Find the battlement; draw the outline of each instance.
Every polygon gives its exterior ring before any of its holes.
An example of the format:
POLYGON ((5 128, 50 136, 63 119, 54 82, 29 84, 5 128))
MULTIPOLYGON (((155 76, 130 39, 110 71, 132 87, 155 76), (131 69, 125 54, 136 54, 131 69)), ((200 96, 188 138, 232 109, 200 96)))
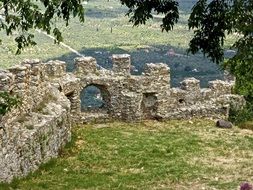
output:
POLYGON ((80 123, 94 121, 102 121, 114 119, 124 120, 130 122, 145 119, 183 119, 195 117, 222 118, 227 118, 231 106, 239 108, 243 106, 245 102, 242 96, 232 94, 233 83, 218 80, 210 81, 208 88, 200 88, 200 81, 194 78, 187 78, 180 83, 180 87, 175 88, 171 88, 170 79, 170 69, 166 64, 160 63, 150 63, 146 64, 143 74, 139 76, 130 75, 131 61, 130 55, 124 54, 122 55, 112 55, 113 66, 111 70, 99 69, 95 58, 91 57, 80 57, 75 59, 75 71, 71 73, 66 72, 66 63, 61 61, 50 61, 44 64, 39 60, 25 60, 20 64, 12 67, 7 70, 0 70, 0 91, 6 91, 19 96, 22 100, 22 105, 18 108, 12 110, 8 113, 2 119, 0 131, 0 168, 1 172, 0 177, 0 181, 10 181, 13 177, 27 175, 29 171, 33 171, 38 167, 38 163, 42 163, 52 157, 57 156, 59 148, 66 143, 70 138, 70 128, 73 123, 80 123), (96 86, 100 91, 99 98, 103 101, 102 105, 94 110, 88 109, 82 109, 82 102, 85 100, 86 96, 81 97, 81 93, 90 86, 96 86), (30 158, 28 163, 25 158, 30 158))
POLYGON ((80 57, 82 58, 77 58, 75 59, 75 63, 76 73, 79 74, 85 75, 89 74, 93 74, 97 72, 97 62, 95 58, 91 57, 80 57))
POLYGON ((169 76, 170 72, 170 69, 166 64, 162 63, 147 63, 144 69, 144 75, 149 76, 159 76, 157 77, 165 76, 169 76))
MULTIPOLYGON (((148 118, 155 118, 160 117, 165 118, 172 112, 197 104, 206 106, 211 105, 215 105, 222 96, 231 95, 233 84, 228 82, 218 80, 209 82, 209 88, 200 88, 200 81, 194 78, 188 78, 181 82, 179 88, 171 88, 170 79, 170 69, 165 63, 147 63, 144 70, 143 74, 139 76, 134 76, 130 75, 131 59, 129 54, 120 54, 116 55, 112 55, 113 67, 111 71, 98 69, 96 58, 90 57, 80 57, 75 59, 75 71, 72 73, 66 73, 66 63, 61 61, 51 61, 44 63, 38 60, 26 60, 20 65, 15 66, 5 71, 0 71, 0 79, 1 81, 0 90, 11 91, 16 93, 23 98, 30 97, 35 93, 30 88, 37 87, 41 89, 46 88, 42 84, 47 83, 53 85, 66 95, 72 104, 72 112, 78 121, 82 120, 85 121, 85 115, 81 110, 81 101, 80 94, 82 90, 91 85, 98 87, 102 91, 106 91, 109 98, 101 97, 107 100, 107 109, 106 111, 107 117, 121 119, 127 118, 126 115, 131 115, 132 120, 136 120, 148 118), (142 108, 149 96, 151 96, 156 99, 151 115, 144 112, 150 108, 142 108), (127 104, 126 99, 130 99, 127 104), (130 102, 131 106, 127 108, 130 102)), ((188 113, 186 115, 180 110, 181 118, 196 116, 188 113)), ((219 103, 220 107, 230 103, 228 102, 219 103)), ((200 116, 221 116, 216 114, 212 115, 197 115, 200 116)), ((227 117, 227 110, 226 114, 222 113, 223 117, 227 117)))
POLYGON ((112 69, 114 73, 119 74, 126 75, 130 75, 130 71, 131 63, 130 55, 126 54, 119 54, 115 55, 112 55, 113 69, 112 69))

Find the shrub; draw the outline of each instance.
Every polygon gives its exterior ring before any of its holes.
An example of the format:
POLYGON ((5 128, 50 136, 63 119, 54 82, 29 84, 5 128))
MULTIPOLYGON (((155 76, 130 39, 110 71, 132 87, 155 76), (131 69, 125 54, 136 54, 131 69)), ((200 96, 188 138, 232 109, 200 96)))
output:
POLYGON ((231 109, 229 115, 229 120, 234 123, 238 125, 239 125, 246 122, 253 121, 253 99, 251 98, 246 98, 246 104, 244 108, 240 110, 231 109))
POLYGON ((15 96, 11 96, 8 92, 0 92, 0 116, 2 116, 6 114, 11 108, 16 107, 20 104, 20 102, 19 98, 15 96))

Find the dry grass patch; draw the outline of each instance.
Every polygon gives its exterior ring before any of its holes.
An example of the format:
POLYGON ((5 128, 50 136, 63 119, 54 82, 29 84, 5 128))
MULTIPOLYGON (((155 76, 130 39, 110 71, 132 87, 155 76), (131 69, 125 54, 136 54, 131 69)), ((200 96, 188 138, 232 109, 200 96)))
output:
POLYGON ((187 121, 169 121, 165 122, 149 121, 145 121, 138 123, 130 123, 114 122, 106 124, 93 124, 87 125, 73 129, 73 140, 62 152, 60 158, 51 161, 42 167, 35 173, 22 180, 16 180, 10 184, 1 184, 0 189, 47 189, 149 189, 181 189, 179 190, 188 189, 194 190, 205 189, 207 190, 220 189, 228 190, 237 189, 242 182, 247 181, 252 182, 253 170, 253 135, 252 131, 242 130, 236 127, 232 129, 220 129, 215 127, 215 122, 207 120, 189 120, 187 121))

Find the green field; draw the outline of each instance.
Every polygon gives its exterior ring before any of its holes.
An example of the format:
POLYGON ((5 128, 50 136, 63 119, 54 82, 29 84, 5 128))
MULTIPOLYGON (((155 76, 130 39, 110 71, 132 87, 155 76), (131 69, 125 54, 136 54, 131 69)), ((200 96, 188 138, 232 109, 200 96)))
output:
POLYGON ((10 184, 0 184, 0 190, 13 189, 27 190, 32 189, 36 190, 45 189, 59 190, 86 189, 94 190, 121 189, 139 189, 152 190, 156 189, 173 190, 199 190, 203 189, 210 190, 234 190, 238 188, 241 183, 245 181, 252 182, 253 170, 253 131, 239 129, 235 127, 232 129, 220 129, 215 127, 213 121, 203 120, 194 120, 192 121, 171 121, 165 122, 147 121, 131 124, 116 122, 105 124, 95 124, 76 127, 73 131, 73 136, 72 141, 66 148, 62 150, 59 159, 54 159, 40 168, 40 169, 23 180, 16 180, 10 184))
MULTIPOLYGON (((32 189, 36 190, 45 189, 59 190, 86 189, 94 190, 121 189, 131 189, 198 190, 202 189, 209 190, 236 190, 243 181, 253 182, 253 131, 236 128, 223 130, 216 128, 213 121, 207 120, 187 120, 185 121, 167 121, 163 122, 151 121, 145 121, 138 123, 128 123, 115 122, 104 124, 93 124, 73 127, 72 132, 73 136, 72 140, 60 153, 60 157, 52 160, 24 179, 16 179, 10 184, 0 184, 0 190, 11 189, 27 190, 32 189)), ((106 68, 111 68, 112 64, 109 56, 115 53, 129 53, 132 57, 132 62, 137 70, 132 74, 140 74, 143 70, 144 64, 150 62, 163 62, 171 66, 172 82, 175 87, 185 77, 194 76, 201 80, 201 85, 205 87, 209 80, 222 78, 222 71, 213 63, 204 58, 202 54, 190 55, 186 54, 189 41, 193 34, 186 25, 191 5, 186 3, 181 6, 181 17, 179 22, 170 33, 160 31, 161 18, 156 17, 144 26, 134 27, 128 22, 128 18, 124 16, 126 8, 121 6, 119 2, 115 0, 106 1, 92 0, 85 4, 85 23, 80 23, 74 18, 66 28, 61 21, 56 23, 63 32, 64 42, 84 55, 95 57, 100 65, 106 68), (181 56, 168 56, 167 53, 171 49, 181 56)), ((46 61, 53 59, 59 59, 67 62, 69 71, 74 70, 73 59, 77 56, 64 47, 53 43, 52 39, 43 34, 34 31, 36 38, 37 46, 28 48, 19 55, 15 55, 16 49, 14 41, 15 35, 7 37, 0 31, 0 36, 3 42, 0 48, 0 68, 5 69, 26 59, 37 58, 46 61)), ((227 49, 237 37, 232 35, 227 38, 226 45, 227 49)))
MULTIPOLYGON (((138 71, 132 73, 139 74, 143 71, 144 64, 148 62, 162 62, 166 63, 171 67, 172 73, 172 84, 177 86, 184 77, 195 76, 202 81, 201 85, 205 86, 207 81, 222 77, 222 73, 216 65, 210 62, 200 54, 187 56, 186 51, 189 41, 193 34, 187 26, 188 13, 192 5, 187 1, 181 5, 182 9, 179 23, 174 28, 170 33, 162 32, 160 28, 161 18, 157 17, 150 21, 144 26, 134 27, 128 22, 128 18, 125 15, 127 9, 120 4, 117 0, 104 1, 98 0, 93 0, 85 4, 85 23, 80 23, 77 19, 73 19, 68 27, 64 26, 61 21, 56 22, 63 33, 65 43, 85 55, 97 58, 99 64, 107 68, 111 67, 111 61, 108 57, 115 53, 128 53, 132 55, 132 62, 138 71), (183 56, 169 57, 166 52, 172 48, 178 54, 183 56)), ((34 47, 28 48, 20 55, 15 56, 16 49, 14 41, 15 35, 7 38, 2 32, 0 35, 3 40, 0 50, 0 67, 5 68, 18 63, 24 59, 31 58, 38 58, 44 61, 51 59, 58 59, 68 62, 68 70, 73 70, 73 59, 77 56, 66 48, 53 43, 53 40, 44 35, 34 31, 38 45, 34 47)), ((227 41, 227 45, 231 44, 235 36, 230 36, 227 41)))

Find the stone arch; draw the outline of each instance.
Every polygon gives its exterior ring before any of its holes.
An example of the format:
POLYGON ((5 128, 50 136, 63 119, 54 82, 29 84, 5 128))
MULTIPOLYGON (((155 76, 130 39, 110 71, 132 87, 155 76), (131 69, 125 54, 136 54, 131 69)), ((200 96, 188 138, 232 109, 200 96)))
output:
POLYGON ((66 98, 67 97, 71 104, 71 112, 74 113, 79 113, 80 111, 80 101, 78 97, 79 97, 79 91, 77 90, 72 90, 74 91, 70 91, 66 93, 65 94, 66 98))
POLYGON ((81 105, 81 112, 100 111, 105 111, 108 113, 110 112, 111 104, 111 94, 110 94, 108 89, 107 86, 99 84, 93 83, 92 83, 83 87, 80 93, 81 105))

